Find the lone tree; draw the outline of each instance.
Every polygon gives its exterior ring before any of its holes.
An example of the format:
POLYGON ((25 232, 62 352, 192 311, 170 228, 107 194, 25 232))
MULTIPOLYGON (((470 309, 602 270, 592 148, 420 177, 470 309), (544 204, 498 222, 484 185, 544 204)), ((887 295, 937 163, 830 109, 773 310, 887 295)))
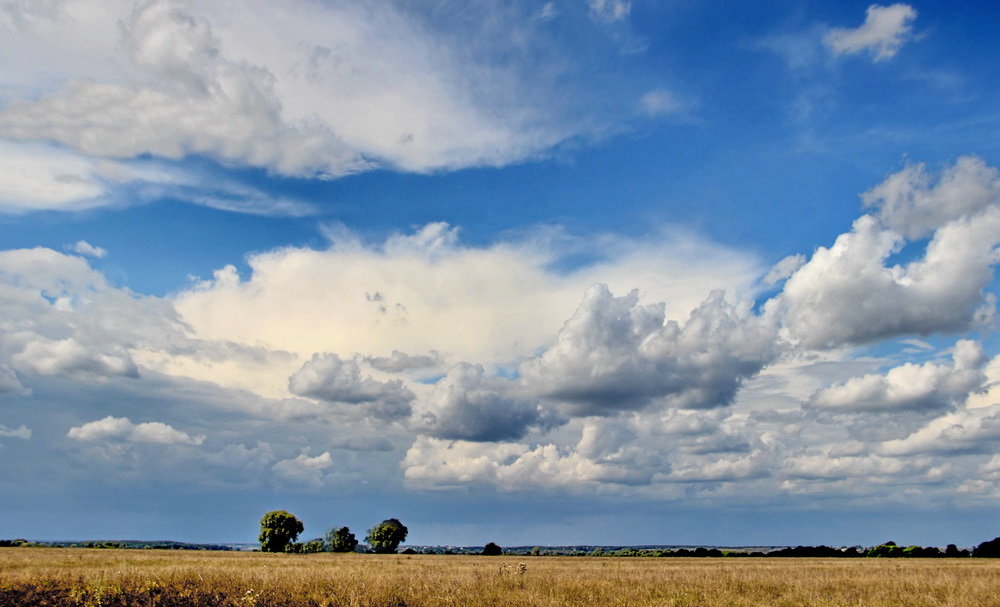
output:
POLYGON ((492 542, 488 542, 484 547, 481 554, 485 556, 498 556, 502 554, 502 550, 500 546, 492 542))
POLYGON ((368 531, 366 541, 376 553, 386 554, 395 553, 400 543, 405 540, 408 530, 398 519, 392 518, 385 520, 368 531))
POLYGON ((298 518, 284 510, 266 512, 260 522, 260 533, 258 537, 262 552, 285 552, 290 544, 294 541, 303 530, 304 526, 298 518))
POLYGON ((354 552, 358 544, 358 541, 353 533, 352 534, 347 526, 334 529, 330 529, 326 534, 325 539, 325 550, 329 552, 334 552, 343 553, 354 552))

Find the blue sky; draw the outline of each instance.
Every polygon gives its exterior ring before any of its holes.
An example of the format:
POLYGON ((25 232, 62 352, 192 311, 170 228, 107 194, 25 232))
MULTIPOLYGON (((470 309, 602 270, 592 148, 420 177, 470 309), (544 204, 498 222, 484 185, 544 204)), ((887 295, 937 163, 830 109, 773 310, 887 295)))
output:
POLYGON ((1000 208, 997 7, 991 3, 763 3, 570 0, 547 2, 352 2, 297 0, 279 11, 266 1, 0 0, 0 381, 0 489, 13 497, 0 506, 0 538, 156 537, 211 541, 252 541, 260 512, 281 507, 301 514, 310 537, 341 523, 361 530, 390 515, 406 521, 415 543, 875 543, 971 544, 1000 534, 991 525, 1000 494, 1000 347, 995 328, 1000 208))

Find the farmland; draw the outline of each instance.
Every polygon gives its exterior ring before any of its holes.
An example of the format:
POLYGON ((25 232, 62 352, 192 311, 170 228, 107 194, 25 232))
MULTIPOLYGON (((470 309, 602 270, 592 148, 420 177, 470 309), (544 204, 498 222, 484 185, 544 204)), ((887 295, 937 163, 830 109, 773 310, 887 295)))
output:
POLYGON ((750 559, 457 556, 341 554, 296 555, 255 553, 31 548, 0 549, 0 606, 16 605, 91 606, 352 606, 363 607, 617 605, 642 606, 874 606, 1000 606, 1000 559, 810 559, 764 558, 750 559))

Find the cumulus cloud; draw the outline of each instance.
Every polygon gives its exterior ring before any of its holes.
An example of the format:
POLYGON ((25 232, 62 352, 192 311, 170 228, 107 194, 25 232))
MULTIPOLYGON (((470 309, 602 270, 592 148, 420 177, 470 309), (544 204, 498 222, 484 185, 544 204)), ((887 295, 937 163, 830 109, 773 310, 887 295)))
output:
POLYGON ((417 370, 433 368, 439 366, 442 361, 439 353, 433 350, 430 354, 416 355, 411 355, 397 350, 393 350, 390 356, 370 356, 365 359, 368 364, 374 368, 387 373, 400 373, 411 370, 417 370))
POLYGON ((415 395, 398 380, 383 382, 364 375, 357 360, 343 360, 334 353, 316 354, 289 378, 289 390, 294 394, 334 403, 342 403, 356 405, 372 405, 371 412, 386 417, 396 417, 407 415, 410 411, 409 403, 415 395))
POLYGON ((708 460, 689 464, 675 469, 668 479, 672 481, 689 482, 730 482, 763 477, 768 474, 767 467, 753 453, 744 456, 730 457, 714 457, 708 460))
POLYGON ((857 377, 817 392, 810 400, 811 406, 844 411, 886 411, 939 409, 956 406, 962 402, 973 392, 981 390, 985 386, 986 378, 983 368, 988 360, 978 342, 960 340, 954 347, 952 365, 928 363, 921 365, 907 363, 893 368, 884 374, 873 374, 857 377))
POLYGON ((450 369, 445 377, 438 381, 431 393, 415 402, 413 420, 415 428, 423 434, 444 439, 459 439, 467 441, 502 441, 522 438, 529 426, 540 423, 542 412, 537 402, 517 396, 517 383, 504 378, 487 376, 482 366, 460 363, 450 369))
POLYGON ((983 476, 984 478, 995 481, 1000 480, 1000 455, 994 455, 991 459, 980 467, 979 471, 983 476))
POLYGON ((896 233, 882 228, 876 218, 866 215, 855 221, 850 232, 839 236, 830 248, 819 247, 808 262, 789 278, 775 303, 784 307, 786 325, 791 335, 807 348, 820 348, 863 343, 899 336, 963 331, 982 323, 993 314, 995 303, 983 292, 993 279, 992 267, 998 261, 995 248, 1000 240, 1000 207, 993 206, 974 216, 956 219, 937 229, 922 258, 905 265, 885 266, 887 259, 905 244, 896 233))
POLYGON ((102 419, 71 428, 67 434, 69 438, 80 441, 125 441, 137 443, 147 443, 165 445, 185 445, 196 446, 202 444, 206 437, 202 435, 193 436, 160 422, 149 422, 134 424, 127 418, 118 418, 109 416, 102 419))
POLYGON ((952 165, 943 169, 939 174, 930 173, 924 163, 911 164, 902 170, 890 176, 879 185, 861 195, 866 205, 877 209, 879 217, 886 226, 908 238, 921 238, 948 222, 962 217, 975 215, 991 207, 1000 206, 1000 171, 987 165, 982 159, 974 156, 962 156, 952 165))
POLYGON ((0 133, 19 140, 43 139, 62 142, 92 156, 131 157, 147 154, 177 159, 189 154, 208 154, 224 160, 271 166, 289 173, 301 168, 341 174, 362 168, 363 162, 330 134, 326 137, 285 125, 280 114, 280 105, 273 90, 273 76, 264 69, 225 58, 209 23, 187 12, 180 3, 141 1, 122 21, 122 43, 135 67, 153 76, 153 81, 132 85, 79 81, 35 100, 14 101, 0 112, 0 133), (147 116, 158 116, 155 126, 149 123, 147 116))
POLYGON ((317 456, 311 457, 304 453, 294 458, 282 460, 274 464, 272 470, 279 479, 296 484, 306 485, 316 488, 321 487, 324 482, 325 471, 333 466, 333 459, 329 452, 325 452, 317 456))
POLYGON ((18 371, 22 384, 30 375, 70 375, 80 377, 139 377, 138 368, 131 354, 133 348, 151 347, 159 349, 173 349, 186 342, 185 330, 170 305, 156 298, 142 297, 110 285, 102 274, 91 268, 85 258, 58 253, 49 248, 0 251, 0 307, 4 320, 0 321, 0 363, 18 371))
POLYGON ((139 377, 138 369, 128 352, 121 348, 113 345, 108 348, 87 348, 71 338, 59 340, 50 340, 43 338, 37 338, 25 345, 21 351, 10 358, 17 368, 42 375, 81 375, 139 377))
POLYGON ((828 454, 815 454, 789 458, 784 465, 784 473, 792 479, 833 480, 860 477, 872 478, 887 477, 910 476, 928 469, 930 460, 913 461, 873 454, 857 456, 832 456, 828 454))
POLYGON ((631 478, 631 472, 625 468, 597 463, 571 450, 560 450, 556 445, 548 444, 533 447, 519 443, 483 443, 463 441, 452 441, 420 436, 408 450, 402 463, 406 480, 417 485, 428 484, 438 486, 473 483, 488 483, 507 490, 543 487, 572 487, 604 482, 619 482, 631 478))
POLYGON ((685 322, 665 321, 664 304, 639 305, 638 291, 616 298, 604 284, 588 289, 580 306, 559 332, 553 345, 536 359, 525 362, 521 367, 521 373, 528 388, 542 397, 567 403, 575 415, 600 415, 645 407, 654 399, 661 399, 670 406, 685 408, 711 408, 729 404, 743 380, 756 374, 776 356, 777 326, 766 318, 754 316, 747 307, 739 308, 726 303, 722 292, 714 292, 692 312, 685 322))
POLYGON ((865 22, 856 28, 836 28, 829 31, 824 39, 825 44, 836 54, 853 54, 868 50, 873 56, 875 61, 881 61, 893 58, 911 34, 912 23, 917 16, 917 10, 906 4, 898 3, 888 6, 872 5, 867 8, 865 22))
POLYGON ((340 229, 329 248, 321 250, 289 247, 253 255, 248 260, 250 274, 241 277, 232 266, 218 270, 212 278, 178 294, 173 304, 198 336, 297 353, 307 358, 317 351, 377 357, 387 352, 438 352, 444 363, 464 361, 487 365, 504 364, 531 356, 547 345, 580 301, 580 294, 596 282, 622 289, 640 288, 648 298, 670 301, 670 316, 683 318, 702 301, 711 289, 724 288, 742 298, 750 295, 760 270, 756 257, 674 231, 631 243, 608 234, 583 238, 534 231, 523 238, 476 247, 463 244, 451 226, 430 223, 410 234, 397 234, 382 242, 366 243, 357 235, 340 229), (598 258, 593 263, 561 272, 560 261, 582 251, 598 258))
POLYGON ((0 438, 17 438, 25 440, 31 439, 32 435, 32 430, 23 425, 15 429, 6 427, 0 423, 0 438))
POLYGON ((886 441, 881 446, 881 451, 886 454, 896 456, 927 453, 953 454, 958 453, 989 453, 993 452, 1000 437, 1000 404, 973 409, 961 409, 942 416, 931 421, 924 427, 904 438, 886 441))
MULTIPOLYGON (((299 0, 280 8, 263 0, 239 3, 168 0, 82 0, 45 10, 7 7, 5 41, 22 56, 46 56, 45 66, 35 71, 11 61, 0 63, 1 82, 16 92, 0 111, 0 136, 17 141, 55 141, 91 156, 127 158, 149 155, 175 159, 194 154, 297 176, 340 176, 380 166, 420 172, 476 166, 499 166, 541 155, 567 139, 600 131, 605 121, 592 119, 589 105, 566 88, 576 67, 569 51, 542 34, 543 22, 516 5, 498 6, 493 3, 463 3, 459 12, 391 2, 323 3, 299 0)), ((628 14, 628 2, 600 0, 591 6, 595 20, 616 22, 628 14)))

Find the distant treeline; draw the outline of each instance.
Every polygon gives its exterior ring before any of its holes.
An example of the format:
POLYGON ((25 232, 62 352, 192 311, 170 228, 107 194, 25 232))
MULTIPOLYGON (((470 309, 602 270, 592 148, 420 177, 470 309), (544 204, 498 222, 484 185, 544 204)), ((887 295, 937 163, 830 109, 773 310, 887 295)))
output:
POLYGON ((157 549, 225 551, 238 550, 234 546, 214 544, 204 544, 169 541, 140 541, 136 540, 110 541, 49 541, 35 542, 24 539, 0 539, 0 547, 45 547, 78 548, 119 549, 157 549))
MULTIPOLYGON (((688 548, 644 548, 626 547, 616 548, 594 547, 588 550, 582 550, 571 546, 555 548, 535 547, 520 547, 504 550, 492 542, 485 547, 444 547, 432 546, 410 547, 399 552, 410 555, 465 555, 474 554, 526 556, 627 557, 742 557, 877 558, 1000 558, 1000 536, 970 549, 960 549, 952 543, 943 549, 937 547, 901 546, 891 541, 871 547, 855 546, 843 548, 824 546, 802 546, 757 550, 725 549, 700 547, 688 548)), ((23 539, 0 540, 0 547, 62 547, 126 549, 216 550, 220 551, 239 550, 234 545, 200 544, 169 541, 131 541, 33 542, 23 539)), ((365 551, 359 546, 357 551, 365 551)))
POLYGON ((616 557, 778 557, 843 558, 959 558, 967 557, 986 558, 1000 558, 1000 537, 993 540, 982 543, 972 549, 959 549, 955 544, 950 544, 943 550, 937 547, 907 546, 900 546, 891 541, 871 547, 855 546, 843 548, 824 546, 802 546, 779 548, 768 550, 750 550, 707 548, 703 547, 691 548, 633 548, 627 547, 609 550, 599 546, 589 551, 574 550, 554 551, 539 547, 534 547, 527 551, 506 551, 507 554, 517 554, 525 556, 549 556, 554 555, 616 557))

